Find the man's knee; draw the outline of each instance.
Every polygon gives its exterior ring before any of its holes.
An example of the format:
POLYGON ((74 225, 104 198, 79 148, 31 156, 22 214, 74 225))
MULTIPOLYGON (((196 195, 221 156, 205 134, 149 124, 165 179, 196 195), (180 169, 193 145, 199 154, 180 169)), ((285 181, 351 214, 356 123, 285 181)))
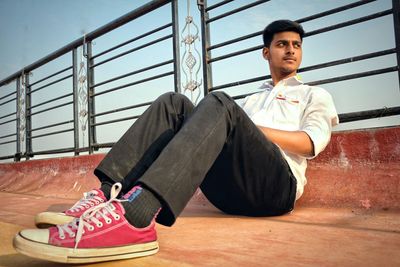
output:
POLYGON ((206 101, 209 99, 211 99, 213 101, 217 100, 218 102, 229 109, 235 106, 235 101, 229 95, 224 92, 219 91, 217 92, 213 92, 205 96, 204 100, 206 101))
POLYGON ((182 94, 174 92, 168 92, 159 96, 156 100, 156 102, 158 102, 170 104, 175 104, 183 102, 184 103, 189 102, 191 103, 189 99, 185 96, 182 94))

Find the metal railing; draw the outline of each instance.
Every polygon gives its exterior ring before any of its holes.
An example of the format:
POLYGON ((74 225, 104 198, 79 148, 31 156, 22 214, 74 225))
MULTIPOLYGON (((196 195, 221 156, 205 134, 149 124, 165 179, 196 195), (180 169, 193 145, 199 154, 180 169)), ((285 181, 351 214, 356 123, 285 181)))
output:
MULTIPOLYGON (((124 116, 119 115, 124 112, 144 108, 151 104, 151 100, 138 103, 131 103, 126 106, 102 110, 98 109, 99 97, 115 95, 119 91, 129 87, 137 86, 166 77, 173 77, 172 90, 180 93, 179 33, 177 0, 154 0, 76 40, 8 77, 0 81, 0 90, 10 86, 14 89, 0 97, 0 108, 10 104, 15 104, 15 111, 0 115, 0 126, 12 126, 14 130, 0 133, 0 147, 15 143, 15 153, 0 156, 0 160, 11 159, 18 161, 22 158, 28 159, 36 155, 44 155, 62 153, 73 153, 78 156, 81 152, 93 153, 97 149, 113 146, 113 142, 98 142, 97 127, 137 119, 141 114, 124 116), (170 4, 171 16, 170 21, 96 53, 92 49, 94 41, 130 22, 157 10, 170 4), (171 41, 171 57, 146 66, 140 61, 140 67, 99 81, 95 77, 101 68, 111 63, 124 58, 133 53, 140 52, 162 42, 171 41), (33 141, 41 138, 68 133, 73 134, 71 138, 63 140, 62 144, 72 143, 72 146, 45 150, 33 150, 33 141), (65 65, 35 81, 31 81, 31 74, 61 58, 68 58, 65 65), (54 111, 61 119, 36 125, 32 124, 32 119, 54 111), (42 101, 39 94, 57 85, 55 92, 60 93, 42 101), (124 79, 150 71, 156 72, 156 74, 126 83, 124 79), (87 139, 79 138, 79 134, 85 131, 82 127, 87 125, 87 139), (100 119, 116 113, 120 114, 112 119, 100 119), (65 118, 61 115, 66 107, 69 117, 65 118), (79 62, 79 49, 85 59, 79 62), (69 90, 60 90, 62 83, 69 90), (126 46, 142 42, 132 48, 126 46), (87 145, 81 144, 85 140, 89 141, 87 145), (159 70, 168 67, 166 71, 159 70), (122 53, 119 49, 125 49, 122 53)), ((204 95, 216 90, 230 90, 236 87, 266 80, 270 75, 264 75, 238 80, 233 80, 217 85, 213 85, 213 64, 221 62, 263 49, 263 45, 257 44, 245 49, 237 49, 212 58, 212 52, 256 37, 261 40, 262 31, 258 31, 215 44, 211 44, 211 29, 213 24, 223 19, 260 6, 273 1, 261 0, 252 2, 211 17, 210 13, 225 7, 234 0, 227 0, 208 6, 206 0, 197 0, 201 16, 202 51, 204 95)), ((395 47, 374 52, 347 57, 332 61, 322 62, 301 68, 298 73, 306 73, 335 66, 340 66, 356 62, 361 62, 390 55, 395 56, 397 60, 397 65, 333 77, 326 77, 307 83, 313 85, 318 85, 352 80, 365 77, 397 72, 400 81, 400 0, 392 0, 392 8, 307 32, 305 38, 315 36, 392 15, 395 38, 395 47)), ((347 122, 400 114, 400 106, 339 114, 341 122, 347 122)), ((350 10, 372 3, 374 0, 355 1, 355 2, 296 20, 301 23, 305 23, 350 10)), ((234 99, 240 99, 251 93, 235 94, 234 99)))
MULTIPOLYGON (((269 2, 271 0, 261 0, 252 2, 225 12, 210 18, 210 11, 215 11, 232 2, 232 0, 222 1, 210 6, 207 5, 207 0, 199 1, 199 6, 201 13, 202 26, 203 70, 204 90, 204 95, 216 90, 229 89, 238 86, 266 80, 271 78, 270 74, 242 80, 233 81, 216 86, 213 85, 213 63, 242 55, 248 53, 261 50, 263 45, 256 45, 245 49, 241 49, 216 57, 212 57, 212 51, 256 37, 261 40, 262 30, 232 39, 216 44, 211 44, 211 36, 210 32, 213 23, 222 19, 269 2)), ((392 8, 361 17, 349 20, 305 33, 305 38, 373 20, 386 16, 392 15, 395 34, 395 48, 354 56, 333 61, 320 63, 312 66, 303 67, 298 70, 298 73, 303 73, 311 71, 370 59, 395 54, 397 58, 397 65, 390 67, 377 69, 369 71, 308 82, 309 85, 319 85, 355 79, 370 76, 393 72, 397 72, 400 81, 400 4, 400 0, 392 0, 392 8)), ((339 114, 340 122, 347 122, 396 115, 400 114, 400 106, 394 107, 362 111, 343 114, 339 114)), ((295 20, 299 23, 303 23, 308 22, 352 9, 375 2, 377 0, 362 0, 338 7, 316 14, 295 20)), ((247 93, 234 96, 235 100, 242 98, 252 93, 247 93)), ((247 17, 243 15, 243 23, 246 23, 247 17)))
MULTIPOLYGON (((0 116, 0 126, 15 123, 15 132, 0 136, 0 146, 16 143, 16 154, 0 156, 0 160, 11 159, 18 161, 22 158, 28 159, 36 155, 41 155, 72 152, 76 155, 86 151, 90 153, 102 147, 110 147, 113 143, 97 143, 97 126, 135 119, 140 115, 97 122, 96 119, 101 116, 148 106, 151 101, 96 113, 95 99, 101 95, 106 95, 125 88, 138 85, 165 77, 173 76, 172 90, 180 92, 180 69, 179 60, 180 56, 178 39, 179 35, 177 0, 154 0, 89 33, 6 78, 0 81, 0 88, 15 83, 14 91, 5 95, 0 98, 0 107, 15 102, 16 111, 0 116), (98 53, 93 54, 93 42, 108 33, 126 24, 169 4, 171 8, 171 21, 98 53), (160 62, 116 76, 97 83, 94 77, 98 68, 135 52, 143 52, 146 48, 170 40, 172 48, 170 59, 160 62), (32 141, 38 138, 61 134, 73 132, 73 147, 66 147, 48 150, 36 151, 32 149, 32 141), (60 109, 66 107, 70 109, 66 111, 72 118, 32 128, 32 118, 44 113, 57 112, 61 115, 60 109), (69 61, 66 66, 34 82, 30 82, 30 76, 38 69, 65 56, 69 56, 69 61), (39 98, 34 95, 53 86, 61 87, 62 83, 71 89, 66 92, 39 103, 33 102, 39 98), (142 79, 122 84, 124 78, 170 66, 170 70, 142 79), (80 117, 87 117, 88 146, 81 146, 79 136, 79 126, 86 128, 86 122, 79 123, 80 117), (117 50, 140 41, 145 43, 121 52, 117 50), (78 48, 84 51, 84 61, 78 62, 78 48), (79 107, 80 98, 83 98, 83 105, 79 107), (22 151, 21 144, 25 144, 25 152, 22 151), (117 81, 121 83, 117 86, 112 86, 117 81), (100 86, 107 89, 97 91, 100 86), (158 36, 146 42, 152 36, 158 36), (39 133, 44 130, 51 132, 39 133)), ((68 143, 65 139, 63 143, 68 143)))

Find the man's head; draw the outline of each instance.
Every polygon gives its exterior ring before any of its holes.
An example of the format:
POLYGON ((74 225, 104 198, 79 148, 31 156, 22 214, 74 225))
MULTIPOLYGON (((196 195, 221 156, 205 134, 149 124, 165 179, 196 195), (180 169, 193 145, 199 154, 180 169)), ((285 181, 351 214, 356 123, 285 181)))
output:
POLYGON ((275 84, 282 79, 295 75, 302 59, 302 40, 304 35, 304 31, 301 25, 295 22, 288 20, 279 20, 271 23, 264 29, 263 36, 264 45, 263 52, 263 57, 269 62, 271 74, 275 84))

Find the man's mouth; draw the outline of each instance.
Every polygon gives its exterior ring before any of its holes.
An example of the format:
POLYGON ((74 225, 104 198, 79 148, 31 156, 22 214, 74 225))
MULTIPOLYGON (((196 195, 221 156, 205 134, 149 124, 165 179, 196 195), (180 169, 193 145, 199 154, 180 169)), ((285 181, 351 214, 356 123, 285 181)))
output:
POLYGON ((292 57, 284 57, 283 60, 286 61, 296 61, 296 58, 292 57))

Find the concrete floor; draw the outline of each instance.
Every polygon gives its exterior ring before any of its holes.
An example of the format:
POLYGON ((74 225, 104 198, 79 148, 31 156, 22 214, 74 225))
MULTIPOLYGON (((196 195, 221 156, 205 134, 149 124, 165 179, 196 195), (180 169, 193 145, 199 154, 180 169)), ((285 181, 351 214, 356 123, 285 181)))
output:
MULTIPOLYGON (((264 218, 250 218, 224 215, 203 200, 194 199, 188 205, 174 226, 170 228, 159 225, 157 227, 159 236, 160 250, 156 255, 132 260, 98 263, 89 266, 400 266, 400 212, 396 210, 372 210, 362 209, 297 207, 293 213, 284 216, 264 218)), ((60 266, 61 265, 30 258, 19 254, 12 248, 12 238, 20 229, 34 227, 33 218, 36 213, 45 210, 60 210, 73 204, 75 200, 67 199, 43 197, 36 195, 19 194, 0 192, 0 206, 0 266, 11 267, 21 266, 32 267, 60 266)))

